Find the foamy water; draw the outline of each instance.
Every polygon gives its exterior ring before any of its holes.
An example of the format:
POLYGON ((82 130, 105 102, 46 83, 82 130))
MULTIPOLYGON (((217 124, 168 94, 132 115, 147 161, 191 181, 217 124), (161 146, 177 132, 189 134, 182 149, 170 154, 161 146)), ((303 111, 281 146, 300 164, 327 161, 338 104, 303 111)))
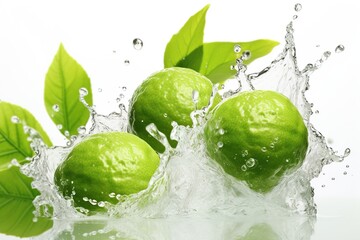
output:
MULTIPOLYGON (((313 72, 319 69, 331 54, 329 50, 312 63, 310 63, 303 69, 299 69, 297 64, 292 21, 286 28, 285 47, 276 59, 266 68, 256 73, 247 73, 246 68, 242 63, 242 59, 238 59, 233 67, 238 73, 236 78, 223 87, 219 86, 225 97, 248 89, 268 89, 280 92, 289 98, 299 110, 308 128, 309 136, 309 145, 307 155, 302 166, 292 174, 286 175, 270 193, 263 195, 250 190, 244 183, 226 174, 218 164, 206 155, 202 135, 205 111, 201 110, 193 112, 194 124, 193 128, 174 125, 172 137, 179 141, 176 150, 168 147, 161 157, 160 167, 153 177, 148 188, 140 193, 128 196, 121 196, 114 193, 113 197, 119 200, 119 205, 104 204, 108 210, 106 214, 88 217, 73 208, 71 200, 66 200, 57 192, 53 178, 55 170, 75 145, 89 134, 111 131, 127 131, 128 121, 126 106, 120 105, 120 113, 113 113, 107 116, 99 115, 89 106, 92 116, 92 126, 87 130, 83 128, 79 129, 79 135, 65 146, 49 148, 37 143, 38 139, 34 139, 33 145, 38 153, 30 163, 22 167, 23 172, 34 179, 33 186, 42 193, 34 201, 37 211, 35 215, 54 218, 54 227, 48 232, 36 238, 43 239, 49 237, 57 239, 73 236, 84 237, 116 239, 126 238, 133 239, 168 239, 168 235, 175 239, 196 239, 197 235, 205 239, 259 239, 264 232, 273 239, 310 239, 315 222, 316 208, 314 201, 314 191, 309 182, 321 173, 323 167, 335 161, 341 161, 351 152, 347 148, 343 155, 338 155, 327 145, 324 136, 311 124, 312 106, 306 99, 306 92, 310 85, 310 77, 313 72), (288 221, 281 221, 284 217, 288 221)), ((139 39, 133 42, 135 49, 141 49, 143 42, 139 39)), ((149 128, 153 134, 166 143, 165 139, 154 129, 149 128)), ((344 46, 338 46, 335 51, 343 51, 344 46)), ((242 58, 251 57, 251 53, 247 53, 242 58)), ((82 97, 86 95, 86 91, 80 90, 82 97)), ((297 12, 302 8, 297 5, 297 12)), ((235 45, 234 52, 239 51, 235 45)))

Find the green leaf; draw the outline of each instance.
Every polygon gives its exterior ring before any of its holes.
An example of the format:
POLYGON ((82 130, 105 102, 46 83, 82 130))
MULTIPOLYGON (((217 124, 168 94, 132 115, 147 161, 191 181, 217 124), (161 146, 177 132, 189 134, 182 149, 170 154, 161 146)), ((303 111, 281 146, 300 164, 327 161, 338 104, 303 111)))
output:
POLYGON ((277 41, 261 39, 249 42, 216 42, 206 43, 202 46, 200 50, 197 49, 187 57, 186 56, 186 61, 193 62, 192 58, 198 58, 202 54, 202 62, 200 67, 199 72, 206 76, 214 83, 221 82, 228 79, 232 77, 236 74, 236 70, 231 70, 231 65, 235 65, 236 61, 236 58, 239 58, 243 52, 247 50, 251 52, 251 59, 244 61, 245 64, 249 64, 253 61, 270 53, 273 49, 273 48, 279 44, 277 41), (237 53, 234 52, 234 46, 237 44, 241 46, 241 52, 237 53), (201 53, 197 53, 200 51, 201 53))
POLYGON ((49 115, 60 131, 67 137, 78 134, 77 130, 80 126, 84 126, 88 122, 90 115, 89 110, 79 101, 79 90, 82 88, 86 88, 89 94, 84 98, 89 105, 92 105, 92 95, 90 79, 85 71, 80 64, 77 63, 67 52, 62 43, 60 46, 46 75, 44 97, 46 109, 49 115))
POLYGON ((12 167, 6 170, 0 171, 0 232, 9 235, 13 235, 21 237, 28 237, 38 235, 52 227, 52 221, 49 219, 39 217, 37 222, 33 221, 34 217, 33 212, 35 209, 32 202, 35 196, 39 194, 36 190, 31 188, 31 179, 22 174, 17 167, 12 167))
POLYGON ((180 30, 177 34, 173 35, 166 47, 164 55, 164 67, 166 68, 175 66, 191 68, 195 70, 198 70, 200 66, 202 58, 192 58, 191 63, 188 61, 183 61, 187 56, 196 49, 202 46, 204 33, 205 21, 206 14, 208 9, 209 9, 210 5, 206 5, 206 6, 194 15, 188 19, 188 20, 185 24, 180 30))
POLYGON ((41 126, 32 114, 25 109, 13 104, 1 101, 0 104, 0 170, 7 169, 12 159, 16 159, 19 163, 23 163, 27 157, 32 157, 34 154, 30 146, 30 142, 27 140, 28 136, 25 132, 24 125, 28 126, 36 130, 40 135, 45 143, 49 146, 53 145, 52 144, 48 136, 41 126), (12 120, 12 118, 18 118, 21 123, 15 124, 12 120))

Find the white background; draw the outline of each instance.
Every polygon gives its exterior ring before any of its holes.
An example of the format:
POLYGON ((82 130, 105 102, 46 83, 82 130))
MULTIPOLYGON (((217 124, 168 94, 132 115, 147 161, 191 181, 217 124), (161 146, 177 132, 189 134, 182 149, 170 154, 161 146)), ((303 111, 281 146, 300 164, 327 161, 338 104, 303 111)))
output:
POLYGON ((91 78, 94 95, 94 101, 100 113, 106 114, 117 110, 116 99, 121 92, 129 97, 136 86, 147 76, 163 67, 163 55, 166 44, 174 33, 178 31, 188 18, 207 4, 211 4, 207 17, 204 41, 248 41, 261 38, 273 39, 283 43, 272 54, 252 64, 249 68, 250 72, 257 71, 266 66, 282 51, 286 26, 295 13, 300 16, 295 22, 295 39, 300 68, 317 60, 324 51, 330 50, 332 55, 319 71, 312 75, 310 84, 311 88, 307 95, 309 100, 320 113, 312 116, 312 122, 330 141, 333 148, 341 153, 349 146, 352 154, 342 163, 335 163, 325 167, 322 175, 313 181, 315 189, 315 198, 319 208, 319 216, 328 216, 360 213, 360 185, 359 140, 360 131, 359 122, 360 98, 358 93, 360 82, 358 71, 360 50, 359 45, 360 40, 358 27, 360 8, 355 0, 335 0, 299 1, 303 7, 297 14, 294 10, 294 5, 298 2, 289 0, 267 1, 256 0, 250 1, 209 0, 189 1, 149 1, 143 0, 127 1, 12 1, 0 0, 0 99, 22 106, 33 113, 49 134, 55 144, 64 144, 64 140, 47 115, 43 102, 43 87, 45 75, 61 41, 67 50, 85 69, 91 78), (132 40, 138 37, 144 41, 144 48, 138 52, 132 46, 132 40), (345 52, 335 54, 334 49, 340 44, 345 45, 345 52), (126 59, 130 60, 130 66, 123 65, 126 59), (127 86, 127 91, 122 91, 121 86, 127 86))

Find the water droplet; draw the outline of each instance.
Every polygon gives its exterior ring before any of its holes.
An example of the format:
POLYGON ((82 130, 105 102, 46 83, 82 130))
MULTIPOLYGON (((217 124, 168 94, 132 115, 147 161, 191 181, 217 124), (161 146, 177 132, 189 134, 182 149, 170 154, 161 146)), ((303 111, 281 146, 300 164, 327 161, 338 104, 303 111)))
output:
POLYGON ((234 52, 236 53, 240 53, 241 51, 241 46, 237 44, 235 45, 234 46, 234 52))
POLYGON ((102 92, 102 88, 98 88, 98 92, 102 92))
POLYGON ((225 131, 224 129, 220 128, 218 132, 219 132, 220 135, 224 135, 225 131))
POLYGON ((326 186, 324 184, 320 186, 323 188, 326 186))
POLYGON ((64 135, 67 137, 71 136, 70 135, 69 131, 65 130, 67 131, 64 131, 64 135))
POLYGON ((222 148, 223 146, 223 142, 219 141, 217 144, 218 148, 222 148))
POLYGON ((101 201, 96 204, 100 207, 105 207, 105 202, 101 201))
POLYGON ((344 157, 350 156, 348 155, 352 152, 351 151, 349 148, 346 148, 344 152, 343 158, 344 157))
POLYGON ((347 175, 347 171, 344 171, 343 174, 346 175, 347 175))
POLYGON ((115 198, 116 196, 117 195, 113 192, 114 193, 110 193, 109 196, 111 198, 115 198))
POLYGON ((79 91, 80 97, 82 98, 88 95, 88 90, 85 88, 80 88, 79 91))
POLYGON ((83 197, 83 201, 87 201, 86 202, 90 200, 86 197, 83 197))
POLYGON ((298 15, 293 15, 293 20, 296 20, 298 17, 298 15))
POLYGON ((253 158, 249 158, 246 162, 246 166, 250 168, 255 166, 256 162, 257 161, 253 158))
POLYGON ((124 65, 126 66, 130 65, 130 61, 126 59, 125 61, 124 59, 124 65))
POLYGON ((272 149, 274 149, 275 145, 274 143, 270 143, 269 147, 272 149))
POLYGON ((78 133, 82 135, 86 133, 86 127, 84 126, 80 126, 77 130, 78 133))
POLYGON ((123 91, 126 91, 127 89, 126 85, 125 87, 124 85, 122 88, 123 91))
POLYGON ((335 177, 332 177, 331 180, 335 180, 335 177))
POLYGON ((246 165, 242 165, 241 168, 242 171, 246 171, 247 170, 247 166, 246 165))
POLYGON ((242 55, 242 59, 245 60, 247 60, 251 58, 251 53, 248 49, 247 51, 244 51, 242 55))
POLYGON ((299 3, 295 4, 295 7, 294 8, 296 12, 297 12, 301 11, 302 7, 303 6, 299 3))
POLYGON ((346 165, 346 168, 349 168, 349 165, 346 165))
POLYGON ((97 201, 94 199, 89 199, 89 203, 93 205, 97 205, 97 201))
POLYGON ((199 99, 199 91, 195 90, 193 90, 192 93, 192 99, 195 104, 197 104, 199 99))
POLYGON ((133 45, 136 50, 141 50, 143 46, 143 41, 141 39, 137 38, 136 37, 133 41, 133 45))
POLYGON ((342 44, 338 45, 335 49, 335 52, 338 53, 343 52, 345 49, 344 45, 340 45, 342 44))
POLYGON ((18 116, 12 116, 11 118, 11 122, 16 124, 20 123, 20 120, 18 116))
POLYGON ((246 150, 245 149, 242 153, 242 157, 244 157, 248 155, 248 151, 246 150))
POLYGON ((10 162, 10 166, 8 167, 14 166, 18 166, 19 168, 20 164, 17 159, 12 159, 10 162))
POLYGON ((326 60, 331 56, 331 52, 329 51, 325 51, 323 54, 324 60, 326 60))
POLYGON ((122 195, 118 194, 116 195, 116 199, 120 201, 121 200, 121 196, 122 195))
POLYGON ((267 148, 266 147, 262 147, 261 150, 262 152, 266 152, 267 150, 267 148))
POLYGON ((167 114, 167 113, 164 113, 163 115, 166 119, 168 115, 167 114))
POLYGON ((58 104, 54 104, 52 107, 53 111, 58 112, 59 112, 60 108, 58 104))
POLYGON ((57 127, 60 131, 63 127, 63 125, 62 124, 58 124, 57 127))

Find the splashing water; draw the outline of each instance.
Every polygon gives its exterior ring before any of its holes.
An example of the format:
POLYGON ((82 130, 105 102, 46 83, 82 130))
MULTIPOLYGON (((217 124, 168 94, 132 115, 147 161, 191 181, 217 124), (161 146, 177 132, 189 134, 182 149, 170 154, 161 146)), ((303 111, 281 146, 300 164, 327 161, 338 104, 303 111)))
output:
MULTIPOLYGON (((91 111, 92 125, 88 130, 83 126, 78 129, 79 134, 68 146, 47 148, 44 144, 34 145, 37 154, 30 163, 22 167, 23 173, 33 178, 33 186, 42 193, 33 201, 36 208, 35 217, 46 216, 57 220, 52 231, 43 236, 58 236, 57 240, 68 233, 75 237, 78 228, 83 237, 96 235, 114 239, 125 237, 140 238, 147 236, 152 236, 157 239, 167 239, 160 237, 159 232, 172 232, 174 222, 178 224, 177 229, 189 227, 192 221, 203 221, 205 227, 200 229, 202 239, 225 239, 241 239, 255 232, 271 234, 279 239, 309 239, 313 230, 316 207, 313 197, 314 193, 310 181, 321 173, 323 167, 328 164, 341 161, 351 153, 347 148, 343 155, 337 155, 333 149, 327 146, 325 137, 311 124, 312 106, 304 96, 309 87, 310 74, 319 69, 332 53, 327 50, 315 63, 306 65, 301 71, 297 64, 292 21, 286 28, 286 43, 283 51, 269 66, 259 72, 248 74, 244 60, 251 58, 251 53, 245 49, 232 68, 236 70, 235 87, 228 89, 226 84, 218 91, 218 85, 214 85, 213 96, 218 92, 226 99, 247 87, 252 90, 257 89, 266 89, 278 91, 288 97, 299 110, 308 128, 309 136, 309 145, 307 155, 302 166, 294 173, 284 176, 281 182, 270 193, 263 195, 252 191, 242 182, 226 174, 216 162, 208 158, 201 137, 205 116, 209 108, 197 109, 199 92, 193 91, 194 111, 191 115, 193 122, 193 128, 174 124, 171 138, 178 141, 177 149, 172 149, 165 136, 156 129, 155 125, 149 125, 146 130, 166 146, 166 151, 161 156, 161 164, 151 180, 148 188, 136 194, 126 196, 112 195, 120 201, 116 206, 102 202, 100 207, 108 208, 106 214, 97 216, 92 231, 81 232, 81 226, 94 217, 87 217, 72 207, 72 199, 65 199, 57 192, 53 177, 57 167, 77 143, 90 134, 112 131, 127 131, 128 127, 127 111, 125 105, 121 104, 119 113, 112 113, 107 116, 100 115, 83 99, 87 94, 87 89, 80 89, 80 100, 91 111), (232 219, 230 225, 223 226, 225 232, 231 228, 231 235, 219 236, 205 231, 205 229, 219 228, 218 221, 226 221, 232 219), (255 217, 265 214, 279 217, 292 215, 291 221, 284 222, 270 217, 260 219, 255 217), (147 227, 146 236, 135 229, 147 227), (70 229, 68 219, 75 219, 70 229), (149 218, 158 218, 150 222, 149 218), (248 86, 242 86, 245 81, 248 86), (108 218, 115 219, 109 222, 108 218), (299 227, 294 230, 294 225, 299 227)), ((256 163, 250 159, 243 167, 250 168, 256 163)), ((240 45, 236 45, 233 52, 238 53, 242 50, 240 45)), ((334 52, 344 51, 344 46, 338 45, 334 52)), ((295 7, 296 13, 302 9, 298 3, 295 7)), ((218 146, 223 146, 219 141, 218 146)), ((268 151, 265 147, 262 151, 268 151)))

